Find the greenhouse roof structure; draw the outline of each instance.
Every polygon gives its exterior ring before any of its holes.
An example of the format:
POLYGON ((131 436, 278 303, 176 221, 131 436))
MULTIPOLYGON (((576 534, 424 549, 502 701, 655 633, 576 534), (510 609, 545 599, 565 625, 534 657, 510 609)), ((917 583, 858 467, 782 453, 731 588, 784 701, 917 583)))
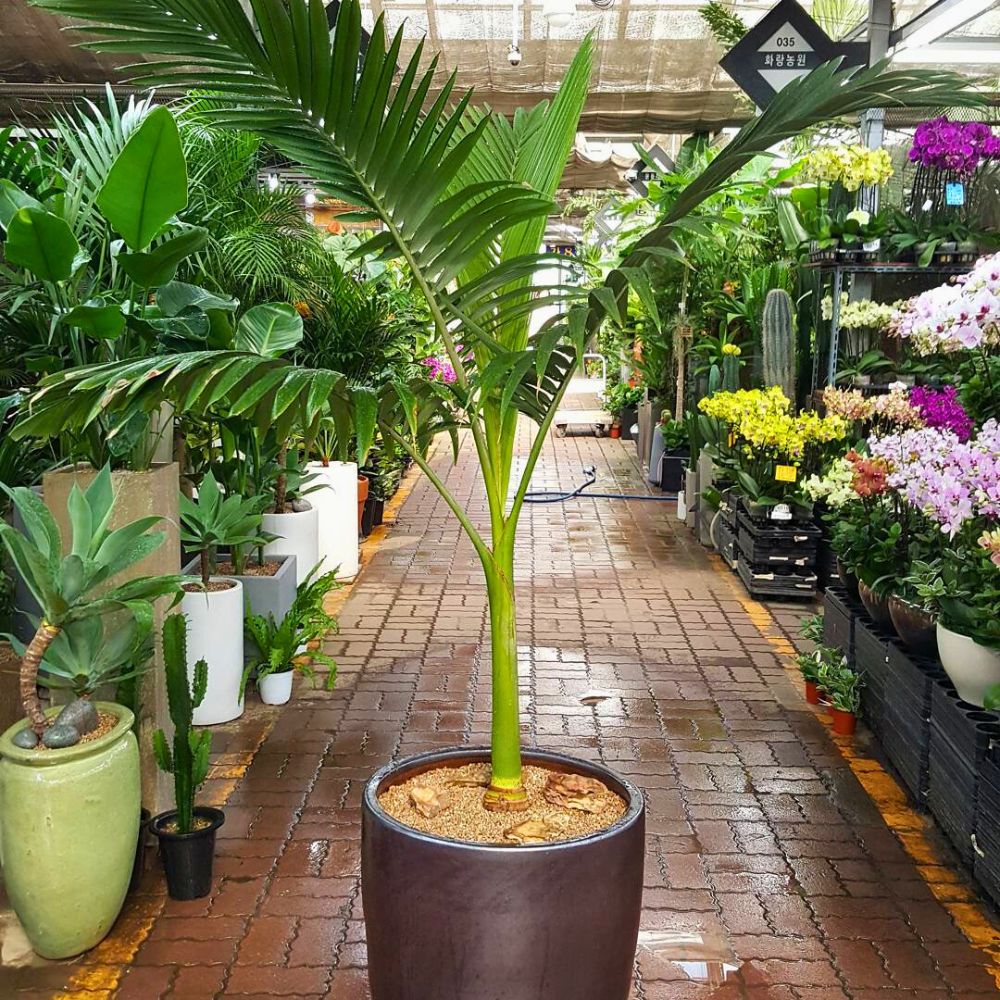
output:
MULTIPOLYGON (((751 113, 751 105, 717 63, 723 53, 698 11, 702 0, 578 0, 567 24, 556 24, 546 13, 545 0, 366 0, 368 24, 383 13, 390 31, 403 27, 406 54, 426 35, 428 52, 441 51, 440 82, 456 69, 460 86, 474 86, 481 99, 502 112, 533 103, 552 93, 583 36, 593 32, 598 44, 592 91, 580 126, 587 132, 632 134, 718 128, 739 123, 751 113), (515 38, 522 54, 519 66, 510 65, 507 51, 515 38)), ((4 0, 0 33, 0 117, 11 118, 45 117, 48 105, 99 91, 106 80, 122 81, 121 58, 81 50, 52 16, 32 8, 27 0, 4 0)), ((996 3, 971 0, 895 0, 896 28, 943 7, 952 8, 948 28, 964 36, 961 50, 942 50, 940 62, 958 65, 967 72, 983 72, 996 53, 999 20, 996 3)), ((868 0, 831 4, 818 0, 802 0, 834 38, 863 34, 868 0)), ((723 6, 751 26, 772 8, 774 0, 730 0, 723 6)), ((899 54, 898 61, 937 58, 923 42, 899 54)))

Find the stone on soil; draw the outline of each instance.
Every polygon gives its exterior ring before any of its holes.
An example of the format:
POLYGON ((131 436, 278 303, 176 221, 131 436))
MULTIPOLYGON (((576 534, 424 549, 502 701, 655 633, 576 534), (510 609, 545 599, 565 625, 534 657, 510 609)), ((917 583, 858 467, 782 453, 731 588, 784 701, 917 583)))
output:
POLYGON ((43 745, 49 749, 66 748, 77 744, 81 738, 79 731, 72 725, 63 723, 54 725, 47 729, 42 738, 43 745))
POLYGON ((73 727, 81 736, 91 732, 99 726, 99 712, 92 702, 86 699, 80 698, 66 705, 54 720, 54 725, 68 725, 73 727))

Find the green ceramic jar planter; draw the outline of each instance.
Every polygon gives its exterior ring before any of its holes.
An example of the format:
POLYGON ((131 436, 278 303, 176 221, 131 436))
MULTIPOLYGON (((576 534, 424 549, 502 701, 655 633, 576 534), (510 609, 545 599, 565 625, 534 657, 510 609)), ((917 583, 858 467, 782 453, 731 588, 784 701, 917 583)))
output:
MULTIPOLYGON (((63 959, 85 951, 103 940, 117 917, 126 895, 134 861, 140 816, 139 750, 132 730, 133 714, 123 706, 99 701, 98 708, 119 718, 114 730, 96 739, 63 749, 40 751, 20 749, 12 744, 12 737, 27 723, 20 721, 0 736, 0 861, 10 901, 36 953, 47 959, 63 959)), ((58 713, 57 708, 48 710, 49 717, 58 713)))

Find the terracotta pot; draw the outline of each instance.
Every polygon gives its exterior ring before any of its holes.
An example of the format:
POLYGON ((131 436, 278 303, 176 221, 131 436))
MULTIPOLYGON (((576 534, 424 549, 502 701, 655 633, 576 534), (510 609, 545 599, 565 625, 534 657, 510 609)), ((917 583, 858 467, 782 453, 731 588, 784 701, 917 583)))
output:
POLYGON ((858 580, 858 591, 862 603, 875 624, 881 628, 891 632, 895 631, 889 611, 887 596, 880 596, 862 581, 858 580))
POLYGON ((840 582, 851 598, 856 601, 860 601, 857 577, 846 568, 838 558, 837 563, 837 571, 840 582))
POLYGON ((642 900, 645 807, 640 789, 599 765, 548 752, 525 751, 524 762, 598 778, 624 798, 629 807, 622 820, 600 833, 571 841, 520 847, 462 842, 429 835, 394 821, 378 804, 379 791, 428 769, 489 761, 489 750, 461 748, 424 754, 382 769, 369 780, 363 796, 362 880, 372 1000, 625 1000, 629 996, 642 900))
POLYGON ((805 696, 807 703, 814 705, 821 705, 820 690, 815 681, 805 680, 805 696))
POLYGON ((936 627, 936 615, 894 594, 888 598, 888 610, 894 627, 904 645, 911 651, 919 655, 932 659, 938 659, 938 649, 936 627))
POLYGON ((621 435, 621 430, 620 426, 616 425, 612 425, 609 431, 609 437, 612 439, 620 439, 621 435))
POLYGON ((832 729, 835 734, 845 736, 849 736, 854 734, 856 727, 856 716, 852 713, 838 709, 831 706, 829 710, 832 721, 832 729))
POLYGON ((361 531, 365 502, 367 499, 369 491, 369 481, 367 477, 363 475, 358 475, 358 497, 357 506, 358 528, 359 532, 361 531))

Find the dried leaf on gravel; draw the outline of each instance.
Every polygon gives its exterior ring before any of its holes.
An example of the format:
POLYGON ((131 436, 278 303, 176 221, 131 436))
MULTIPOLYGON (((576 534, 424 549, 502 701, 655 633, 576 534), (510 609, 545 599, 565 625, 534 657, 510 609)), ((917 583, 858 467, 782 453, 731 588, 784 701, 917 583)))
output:
POLYGON ((450 804, 450 796, 446 790, 429 786, 414 785, 410 790, 410 798, 414 809, 426 818, 432 818, 443 812, 450 804))
POLYGON ((547 781, 544 793, 545 800, 552 804, 589 813, 599 812, 602 808, 601 798, 608 790, 604 784, 596 779, 574 774, 552 774, 547 781))

